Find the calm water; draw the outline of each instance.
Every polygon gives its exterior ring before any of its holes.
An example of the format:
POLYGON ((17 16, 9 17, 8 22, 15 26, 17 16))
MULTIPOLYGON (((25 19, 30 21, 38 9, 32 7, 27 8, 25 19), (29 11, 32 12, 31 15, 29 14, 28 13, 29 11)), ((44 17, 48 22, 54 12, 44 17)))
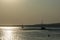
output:
POLYGON ((60 40, 60 29, 58 30, 50 30, 48 31, 51 36, 51 37, 48 38, 48 40, 60 40))
POLYGON ((8 27, 10 28, 4 27, 6 28, 0 27, 0 40, 60 40, 60 32, 55 30, 21 30, 21 28, 17 27, 13 28, 15 27, 8 27), (50 36, 51 37, 48 37, 48 33, 50 36))

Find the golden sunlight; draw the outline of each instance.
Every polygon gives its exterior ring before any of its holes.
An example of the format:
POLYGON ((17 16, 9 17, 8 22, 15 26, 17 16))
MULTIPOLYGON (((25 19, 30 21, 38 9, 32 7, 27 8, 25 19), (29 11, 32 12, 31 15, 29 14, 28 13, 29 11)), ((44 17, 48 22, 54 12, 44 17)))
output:
POLYGON ((0 27, 0 29, 17 29, 19 27, 0 27))

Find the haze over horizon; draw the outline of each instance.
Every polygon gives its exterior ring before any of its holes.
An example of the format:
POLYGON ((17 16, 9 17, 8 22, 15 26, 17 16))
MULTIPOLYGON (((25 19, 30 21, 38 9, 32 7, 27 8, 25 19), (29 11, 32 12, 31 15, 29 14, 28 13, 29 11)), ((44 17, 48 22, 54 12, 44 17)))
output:
POLYGON ((42 19, 44 24, 46 24, 50 23, 48 24, 53 23, 60 23, 60 0, 0 0, 0 24, 40 24, 42 19))

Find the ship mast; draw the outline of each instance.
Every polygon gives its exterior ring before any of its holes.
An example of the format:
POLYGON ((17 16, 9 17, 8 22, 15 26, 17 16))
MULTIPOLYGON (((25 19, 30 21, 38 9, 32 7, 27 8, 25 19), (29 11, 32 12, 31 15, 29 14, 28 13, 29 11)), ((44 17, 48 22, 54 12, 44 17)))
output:
POLYGON ((22 25, 22 30, 24 27, 22 23, 22 25))
POLYGON ((43 27, 43 18, 41 21, 41 27, 43 27))

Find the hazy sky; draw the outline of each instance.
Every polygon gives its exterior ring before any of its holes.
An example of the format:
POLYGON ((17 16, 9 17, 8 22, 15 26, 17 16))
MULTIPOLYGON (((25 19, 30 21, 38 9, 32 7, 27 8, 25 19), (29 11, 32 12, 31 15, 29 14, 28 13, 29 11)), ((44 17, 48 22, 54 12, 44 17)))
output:
POLYGON ((0 0, 0 24, 37 24, 41 23, 41 21, 42 19, 44 23, 55 23, 59 22, 60 24, 60 0, 0 0))

